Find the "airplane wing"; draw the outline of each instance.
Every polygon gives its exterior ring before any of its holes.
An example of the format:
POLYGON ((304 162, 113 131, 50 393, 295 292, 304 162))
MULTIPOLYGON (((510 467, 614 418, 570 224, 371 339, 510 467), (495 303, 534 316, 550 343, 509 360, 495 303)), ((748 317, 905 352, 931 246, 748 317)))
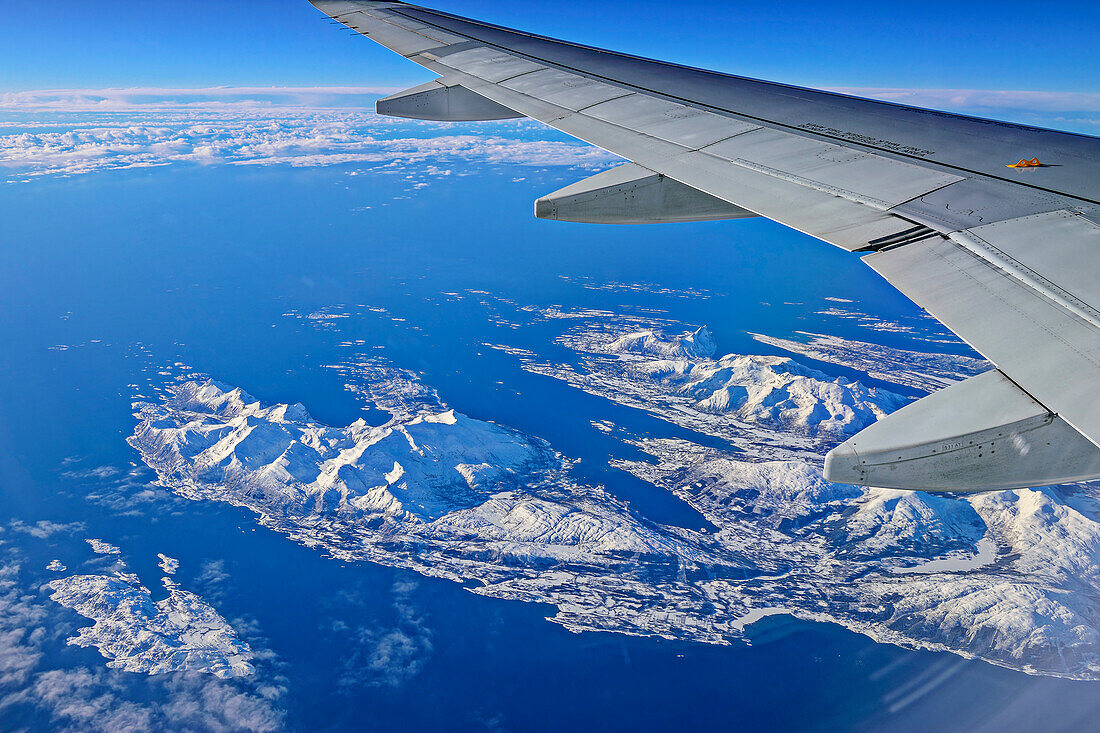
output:
POLYGON ((553 219, 610 223, 672 222, 764 216, 852 252, 991 361, 998 370, 958 383, 895 412, 829 453, 825 469, 829 480, 900 488, 973 491, 1044 485, 1100 477, 1100 146, 1097 138, 880 102, 685 67, 550 39, 399 2, 310 0, 333 19, 436 73, 436 80, 378 102, 379 113, 432 120, 476 120, 529 117, 633 161, 541 198, 535 215, 553 219))

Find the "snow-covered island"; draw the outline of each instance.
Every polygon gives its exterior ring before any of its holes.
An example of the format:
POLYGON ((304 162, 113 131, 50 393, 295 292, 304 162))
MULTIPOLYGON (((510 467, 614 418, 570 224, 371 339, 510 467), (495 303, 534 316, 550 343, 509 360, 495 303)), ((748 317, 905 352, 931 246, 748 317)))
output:
POLYGON ((159 566, 166 575, 173 575, 178 571, 179 565, 179 561, 162 553, 158 553, 159 566))
POLYGON ((90 538, 85 540, 96 554, 107 555, 118 555, 122 552, 119 548, 111 544, 101 540, 93 538, 90 538))
POLYGON ((909 399, 885 389, 865 385, 842 376, 830 376, 787 357, 746 354, 715 356, 716 342, 706 326, 676 334, 657 329, 629 330, 636 323, 611 320, 585 321, 561 336, 557 341, 577 354, 577 363, 550 363, 534 358, 520 358, 525 370, 559 379, 588 392, 626 406, 644 410, 677 425, 727 441, 750 455, 786 458, 817 453, 906 404, 909 399))
POLYGON ((253 673, 251 649, 217 611, 191 592, 184 590, 166 577, 163 582, 169 594, 164 600, 154 602, 149 590, 132 574, 122 572, 112 575, 78 575, 50 581, 51 599, 94 621, 94 625, 80 629, 77 635, 68 639, 68 643, 83 647, 95 647, 108 659, 107 666, 132 672, 155 674, 174 672, 204 672, 223 678, 246 676, 253 673))
POLYGON ((393 415, 384 425, 326 426, 313 419, 302 405, 265 404, 237 389, 210 381, 170 385, 161 401, 135 403, 136 429, 129 441, 165 486, 182 496, 248 507, 267 525, 340 559, 370 561, 473 584, 476 594, 556 605, 555 621, 575 631, 601 630, 725 644, 745 641, 747 626, 774 613, 837 623, 876 639, 912 648, 942 649, 1036 674, 1100 680, 1100 503, 1092 486, 957 497, 832 485, 821 478, 819 449, 905 401, 891 393, 832 378, 784 357, 713 357, 709 334, 699 331, 669 338, 655 330, 622 332, 575 330, 600 373, 570 368, 586 391, 609 385, 608 396, 677 421, 677 413, 734 441, 741 451, 702 446, 685 439, 632 436, 610 425, 602 425, 648 458, 612 461, 615 467, 671 492, 705 516, 715 530, 697 531, 650 522, 605 489, 576 480, 571 462, 535 437, 453 411, 411 373, 356 359, 340 367, 354 389, 393 415), (731 396, 722 408, 708 413, 697 402, 725 389, 731 396), (668 359, 690 365, 655 377, 650 366, 668 359))
POLYGON ((833 336, 799 332, 796 339, 784 339, 758 334, 749 334, 757 341, 814 359, 847 366, 864 372, 873 378, 931 392, 993 368, 992 364, 982 359, 962 355, 934 354, 898 349, 866 342, 848 340, 833 336))

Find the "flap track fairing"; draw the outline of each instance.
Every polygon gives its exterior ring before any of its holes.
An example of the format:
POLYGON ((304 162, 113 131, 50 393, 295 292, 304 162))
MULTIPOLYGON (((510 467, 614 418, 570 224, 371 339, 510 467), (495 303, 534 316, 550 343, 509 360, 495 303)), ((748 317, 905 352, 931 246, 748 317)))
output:
POLYGON ((679 223, 756 217, 754 213, 633 163, 628 163, 582 180, 539 199, 535 206, 535 215, 540 218, 582 223, 627 224, 679 223))
POLYGON ((379 100, 376 104, 377 114, 412 119, 451 122, 485 121, 520 118, 525 116, 484 97, 458 84, 452 84, 443 79, 438 79, 379 100))
POLYGON ((1037 487, 1100 478, 1100 448, 1013 383, 999 371, 994 370, 950 386, 905 407, 874 424, 831 451, 825 460, 825 477, 832 482, 899 489, 968 492, 1037 487))

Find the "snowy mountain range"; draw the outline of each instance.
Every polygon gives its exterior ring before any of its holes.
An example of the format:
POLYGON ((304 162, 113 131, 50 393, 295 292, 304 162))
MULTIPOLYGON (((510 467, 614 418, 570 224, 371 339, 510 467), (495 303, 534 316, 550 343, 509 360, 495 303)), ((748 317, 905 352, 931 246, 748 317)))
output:
POLYGON ((603 488, 576 480, 572 463, 537 437, 474 419, 423 398, 430 388, 410 389, 416 375, 372 362, 342 371, 352 379, 357 368, 392 418, 383 425, 323 426, 301 405, 263 404, 240 390, 210 381, 175 384, 160 401, 136 403, 137 426, 130 442, 167 488, 191 499, 227 502, 253 510, 263 523, 343 560, 366 560, 469 583, 478 594, 554 604, 554 621, 576 631, 600 630, 720 643, 742 642, 751 622, 778 613, 837 623, 876 639, 910 647, 937 648, 1034 673, 1100 680, 1100 598, 1097 593, 1100 508, 1092 486, 959 497, 832 485, 821 478, 818 448, 904 403, 904 397, 819 372, 788 358, 745 355, 714 358, 714 338, 703 328, 667 339, 658 332, 581 331, 568 338, 581 346, 581 368, 556 366, 553 375, 618 401, 733 437, 739 450, 707 447, 681 439, 617 435, 649 457, 645 460, 613 460, 612 465, 672 493, 704 515, 716 531, 695 531, 651 522, 603 488))

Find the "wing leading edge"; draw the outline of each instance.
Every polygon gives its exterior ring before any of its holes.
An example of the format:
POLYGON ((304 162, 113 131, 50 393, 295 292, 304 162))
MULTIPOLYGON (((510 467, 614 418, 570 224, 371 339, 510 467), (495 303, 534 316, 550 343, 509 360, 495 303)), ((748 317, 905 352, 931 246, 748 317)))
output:
POLYGON ((902 410, 837 448, 826 462, 826 477, 847 482, 929 490, 990 490, 1100 477, 1100 256, 1100 139, 856 98, 683 67, 558 41, 402 3, 364 0, 310 0, 332 18, 437 73, 438 80, 384 101, 379 111, 430 119, 490 119, 526 115, 633 161, 630 175, 610 173, 540 199, 539 210, 563 219, 625 223, 733 218, 759 214, 861 255, 870 266, 996 364, 1000 377, 968 380, 902 410), (1004 421, 987 409, 990 400, 1018 406, 1004 421), (1045 165, 1008 168, 1022 157, 1040 159, 1045 165))

